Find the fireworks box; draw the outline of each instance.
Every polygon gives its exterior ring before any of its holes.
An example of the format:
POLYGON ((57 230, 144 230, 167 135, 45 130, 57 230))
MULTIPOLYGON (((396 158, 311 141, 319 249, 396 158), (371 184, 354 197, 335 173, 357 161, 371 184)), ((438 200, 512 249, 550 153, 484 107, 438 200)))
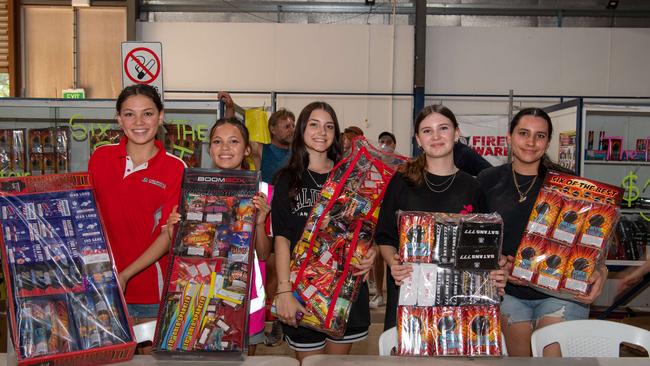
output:
POLYGON ((537 289, 557 297, 571 299, 577 294, 587 294, 590 290, 589 280, 597 265, 606 258, 608 248, 607 244, 613 233, 620 216, 619 207, 623 194, 622 188, 576 176, 549 171, 534 205, 527 226, 516 254, 511 276, 524 280, 537 289))
POLYGON ((361 136, 352 141, 352 150, 332 170, 308 219, 302 236, 292 254, 290 279, 293 285, 293 294, 312 315, 301 317, 299 324, 328 334, 334 337, 342 337, 345 331, 351 305, 356 299, 362 280, 361 276, 353 276, 353 265, 366 254, 371 245, 382 199, 387 185, 396 169, 406 158, 375 149, 361 136))
POLYGON ((502 242, 503 223, 499 214, 470 214, 466 215, 422 212, 398 212, 400 241, 399 254, 402 262, 412 265, 411 275, 400 287, 397 316, 398 355, 419 356, 501 356, 499 297, 497 290, 489 278, 489 271, 497 268, 502 242))
POLYGON ((10 334, 19 365, 43 364, 62 365, 66 364, 85 365, 126 361, 133 356, 135 345, 122 293, 118 283, 113 258, 101 218, 97 208, 90 177, 87 173, 69 173, 47 176, 0 179, 0 215, 3 270, 8 283, 10 334))
POLYGON ((186 169, 183 181, 180 208, 181 220, 175 230, 175 239, 170 252, 169 268, 154 340, 154 351, 156 356, 167 357, 207 358, 240 358, 247 347, 250 285, 254 253, 255 216, 256 212, 252 200, 258 190, 259 172, 231 170, 186 169))

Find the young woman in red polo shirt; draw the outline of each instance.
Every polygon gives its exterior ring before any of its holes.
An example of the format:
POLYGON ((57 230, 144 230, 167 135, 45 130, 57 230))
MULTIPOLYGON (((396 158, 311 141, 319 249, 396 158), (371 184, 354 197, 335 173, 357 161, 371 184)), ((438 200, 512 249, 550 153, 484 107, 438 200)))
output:
POLYGON ((119 283, 125 294, 129 315, 138 323, 156 318, 167 267, 166 254, 171 243, 166 230, 161 230, 173 208, 178 203, 183 172, 185 165, 183 161, 166 152, 163 146, 156 138, 158 128, 163 124, 164 112, 160 96, 153 87, 146 85, 134 85, 123 89, 116 102, 117 120, 125 135, 118 144, 105 145, 97 148, 89 160, 88 169, 92 177, 99 208, 104 221, 118 272, 119 283))

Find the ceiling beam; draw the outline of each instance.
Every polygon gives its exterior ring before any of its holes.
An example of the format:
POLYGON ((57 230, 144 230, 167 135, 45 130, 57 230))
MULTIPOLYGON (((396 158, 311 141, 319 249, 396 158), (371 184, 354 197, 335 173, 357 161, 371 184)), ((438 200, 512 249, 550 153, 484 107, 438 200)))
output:
MULTIPOLYGON (((280 11, 287 13, 338 13, 353 14, 360 13, 385 14, 393 14, 392 3, 383 3, 370 7, 360 1, 356 3, 299 1, 255 1, 249 0, 227 1, 199 0, 142 0, 141 11, 146 12, 187 12, 244 13, 272 13, 280 11)), ((426 11, 427 15, 461 15, 484 16, 549 16, 554 17, 560 15, 564 17, 630 17, 639 18, 650 17, 650 4, 625 6, 622 2, 616 11, 591 5, 572 5, 559 2, 557 6, 545 5, 503 5, 481 4, 444 4, 428 3, 426 11)), ((407 15, 415 14, 415 7, 410 3, 397 3, 396 14, 407 15)))

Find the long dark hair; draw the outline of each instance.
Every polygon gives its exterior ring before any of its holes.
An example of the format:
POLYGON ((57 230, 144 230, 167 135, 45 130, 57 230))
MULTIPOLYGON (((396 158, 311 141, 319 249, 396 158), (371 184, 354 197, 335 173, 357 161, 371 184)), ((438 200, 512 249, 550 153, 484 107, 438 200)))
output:
MULTIPOLYGON (((509 134, 512 135, 512 134, 522 118, 526 116, 538 117, 541 118, 547 122, 548 134, 548 140, 551 141, 553 130, 553 125, 550 116, 542 109, 534 107, 529 107, 521 110, 514 116, 509 125, 509 134)), ((546 153, 542 156, 538 170, 539 176, 544 176, 548 170, 554 170, 567 173, 574 173, 574 172, 553 162, 546 153)))
MULTIPOLYGON (((213 135, 216 129, 221 126, 225 124, 229 124, 234 126, 238 129, 242 136, 245 149, 250 147, 250 143, 249 132, 246 126, 235 117, 225 117, 217 120, 210 130, 209 135, 209 140, 208 151, 212 142, 213 135)), ((250 169, 247 161, 248 156, 245 156, 243 161, 241 165, 242 169, 246 170, 250 169)))
POLYGON ((291 146, 290 158, 286 166, 279 170, 274 177, 274 184, 277 184, 278 178, 284 174, 289 174, 289 198, 293 199, 302 185, 302 176, 309 164, 309 157, 303 137, 309 118, 314 110, 322 110, 328 113, 332 118, 335 127, 333 144, 328 148, 327 157, 336 164, 341 159, 342 149, 341 144, 339 139, 340 133, 339 123, 335 112, 332 106, 325 102, 317 101, 309 104, 302 110, 298 118, 291 146))
MULTIPOLYGON (((415 185, 419 185, 423 183, 426 166, 426 157, 424 152, 415 158, 410 160, 401 166, 398 170, 403 176, 405 180, 415 185)), ((458 122, 453 112, 445 106, 441 104, 431 105, 423 108, 416 118, 414 129, 414 135, 418 134, 420 125, 423 120, 430 115, 436 113, 440 114, 449 119, 452 123, 455 129, 458 128, 458 122)))

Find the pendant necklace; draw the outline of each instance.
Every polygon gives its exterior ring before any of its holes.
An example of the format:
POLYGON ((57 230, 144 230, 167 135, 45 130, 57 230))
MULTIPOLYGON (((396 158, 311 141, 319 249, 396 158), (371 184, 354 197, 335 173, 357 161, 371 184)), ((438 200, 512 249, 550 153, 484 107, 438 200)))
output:
POLYGON ((316 181, 309 169, 307 169, 308 174, 314 183, 316 185, 318 189, 322 189, 324 182, 320 184, 316 181))
POLYGON ((523 192, 519 189, 529 183, 526 183, 519 185, 517 181, 516 174, 513 165, 512 172, 513 179, 515 186, 515 187, 519 196, 519 200, 518 201, 519 203, 523 203, 526 199, 528 194, 531 190, 537 178, 536 174, 533 179, 532 179, 528 188, 522 193, 523 192))

